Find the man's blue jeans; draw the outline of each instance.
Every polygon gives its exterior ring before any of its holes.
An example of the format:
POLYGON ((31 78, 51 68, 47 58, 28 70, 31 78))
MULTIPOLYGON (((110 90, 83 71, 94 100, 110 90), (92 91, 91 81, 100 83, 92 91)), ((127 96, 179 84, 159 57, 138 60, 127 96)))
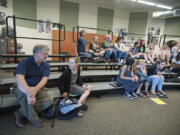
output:
POLYGON ((106 50, 104 57, 107 62, 108 60, 112 54, 113 60, 115 63, 116 61, 116 50, 112 49, 114 50, 106 50))
POLYGON ((85 58, 91 58, 92 57, 91 54, 90 54, 86 52, 79 52, 78 55, 80 56, 81 62, 85 62, 85 58))
POLYGON ((126 62, 127 54, 128 53, 118 50, 117 49, 117 53, 119 61, 120 62, 122 56, 123 58, 123 62, 126 62))

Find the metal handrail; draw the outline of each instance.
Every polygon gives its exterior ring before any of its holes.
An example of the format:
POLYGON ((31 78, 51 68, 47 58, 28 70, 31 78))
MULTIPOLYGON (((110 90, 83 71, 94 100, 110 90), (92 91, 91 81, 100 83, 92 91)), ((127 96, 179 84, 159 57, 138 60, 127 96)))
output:
POLYGON ((80 28, 87 29, 97 30, 104 31, 108 32, 109 35, 111 32, 112 38, 113 40, 113 31, 108 29, 109 30, 105 29, 95 28, 90 27, 76 26, 78 27, 73 27, 73 42, 76 42, 74 38, 75 38, 75 29, 77 29, 77 39, 79 36, 79 30, 80 28))
POLYGON ((64 41, 65 39, 65 25, 60 23, 49 22, 40 20, 25 18, 13 16, 7 16, 6 18, 6 22, 7 36, 10 38, 17 38, 30 39, 45 40, 60 41, 64 41), (64 32, 64 38, 61 40, 60 38, 59 40, 53 39, 40 38, 28 37, 17 37, 16 35, 12 36, 9 35, 8 24, 8 20, 9 18, 13 18, 13 24, 15 24, 13 30, 14 29, 16 33, 16 23, 15 23, 17 18, 18 19, 31 21, 42 22, 47 23, 56 24, 59 26, 59 30, 60 32, 63 27, 64 32))

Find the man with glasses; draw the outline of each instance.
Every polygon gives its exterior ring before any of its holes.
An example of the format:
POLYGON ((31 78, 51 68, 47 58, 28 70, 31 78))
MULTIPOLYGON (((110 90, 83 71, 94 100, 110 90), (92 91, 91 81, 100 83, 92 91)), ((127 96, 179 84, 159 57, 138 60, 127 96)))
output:
POLYGON ((52 105, 53 101, 49 94, 47 93, 47 89, 45 88, 44 87, 48 80, 49 75, 50 73, 50 69, 49 65, 46 61, 48 54, 49 48, 45 45, 35 45, 33 49, 33 56, 24 59, 19 63, 15 73, 16 77, 16 86, 14 86, 13 92, 18 100, 19 105, 20 103, 20 107, 19 109, 15 111, 16 121, 17 126, 22 128, 23 126, 23 118, 26 117, 33 127, 42 127, 43 125, 41 121, 38 116, 38 113, 42 112, 42 111, 47 109, 52 105))

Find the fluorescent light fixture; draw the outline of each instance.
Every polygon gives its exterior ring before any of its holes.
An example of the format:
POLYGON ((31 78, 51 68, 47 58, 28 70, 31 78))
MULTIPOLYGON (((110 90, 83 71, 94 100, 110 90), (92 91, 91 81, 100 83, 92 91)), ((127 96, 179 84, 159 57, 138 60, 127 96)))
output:
POLYGON ((136 0, 131 0, 132 2, 136 2, 136 0))
POLYGON ((154 3, 141 0, 136 1, 139 3, 140 3, 152 6, 153 6, 157 5, 154 3))
POLYGON ((157 17, 165 15, 173 15, 174 13, 174 11, 163 11, 159 12, 153 12, 153 17, 157 17))
POLYGON ((153 17, 158 17, 164 13, 162 12, 154 12, 153 15, 153 17))
POLYGON ((156 7, 168 9, 170 10, 174 8, 168 6, 157 4, 156 7))

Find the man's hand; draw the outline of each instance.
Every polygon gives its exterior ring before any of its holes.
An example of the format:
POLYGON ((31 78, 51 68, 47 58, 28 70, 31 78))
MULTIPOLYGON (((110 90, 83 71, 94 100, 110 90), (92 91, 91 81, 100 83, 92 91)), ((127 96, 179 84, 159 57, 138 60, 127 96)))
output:
POLYGON ((27 96, 34 97, 36 96, 37 92, 35 88, 36 87, 29 87, 27 90, 27 96))
POLYGON ((36 103, 36 97, 31 96, 27 96, 28 104, 33 105, 36 103))
POLYGON ((62 95, 64 98, 68 96, 68 93, 66 92, 65 91, 62 95))

